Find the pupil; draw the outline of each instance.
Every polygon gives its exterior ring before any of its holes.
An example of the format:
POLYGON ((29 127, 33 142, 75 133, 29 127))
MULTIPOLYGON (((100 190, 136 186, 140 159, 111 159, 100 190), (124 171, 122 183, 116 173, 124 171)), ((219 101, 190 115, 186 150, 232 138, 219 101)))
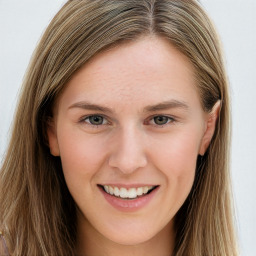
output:
POLYGON ((158 116, 154 118, 154 122, 158 125, 162 125, 167 123, 168 122, 168 118, 164 116, 158 116))
POLYGON ((89 116, 90 123, 96 125, 101 125, 103 122, 103 118, 100 116, 91 116, 90 118, 89 116))

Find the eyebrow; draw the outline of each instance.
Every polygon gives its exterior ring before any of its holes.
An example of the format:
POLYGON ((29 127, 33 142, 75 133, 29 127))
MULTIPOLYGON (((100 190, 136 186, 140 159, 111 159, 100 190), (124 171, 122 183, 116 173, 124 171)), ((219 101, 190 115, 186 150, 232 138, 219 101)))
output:
POLYGON ((182 101, 175 100, 171 100, 169 101, 161 102, 161 103, 154 105, 145 107, 144 111, 149 112, 161 111, 164 110, 177 108, 181 109, 188 110, 189 108, 188 104, 182 101))
MULTIPOLYGON (((175 100, 169 100, 171 101, 167 101, 163 102, 153 105, 146 106, 143 111, 144 112, 153 112, 160 111, 177 108, 180 109, 188 110, 189 108, 188 104, 184 103, 186 102, 175 100)), ((95 104, 85 101, 80 101, 82 102, 78 102, 71 105, 68 109, 79 108, 83 109, 88 110, 98 111, 108 113, 113 113, 113 110, 110 108, 103 106, 95 104)))
POLYGON ((71 105, 68 109, 77 108, 81 108, 81 109, 97 111, 109 113, 112 113, 113 112, 110 108, 106 107, 91 103, 84 101, 80 101, 82 102, 78 102, 71 105))

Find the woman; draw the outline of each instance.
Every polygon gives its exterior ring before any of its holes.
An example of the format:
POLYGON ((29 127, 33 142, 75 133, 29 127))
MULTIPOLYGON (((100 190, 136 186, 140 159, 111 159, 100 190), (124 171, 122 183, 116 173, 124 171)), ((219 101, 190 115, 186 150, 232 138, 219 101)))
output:
POLYGON ((228 85, 217 35, 209 19, 197 1, 173 0, 124 1, 120 0, 73 0, 67 2, 51 22, 35 52, 25 78, 23 90, 17 110, 11 142, 1 170, 1 219, 3 250, 8 248, 11 255, 215 255, 238 255, 233 227, 229 165, 229 106, 228 85))

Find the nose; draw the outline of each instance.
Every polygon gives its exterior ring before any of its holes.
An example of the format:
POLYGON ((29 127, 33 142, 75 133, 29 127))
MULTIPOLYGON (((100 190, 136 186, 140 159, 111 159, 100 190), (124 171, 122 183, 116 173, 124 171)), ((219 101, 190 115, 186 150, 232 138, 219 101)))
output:
POLYGON ((131 128, 123 129, 115 138, 114 146, 113 146, 111 154, 109 158, 109 165, 113 168, 118 168, 122 173, 126 174, 130 174, 138 169, 147 166, 146 147, 145 138, 141 133, 138 128, 132 127, 131 128))

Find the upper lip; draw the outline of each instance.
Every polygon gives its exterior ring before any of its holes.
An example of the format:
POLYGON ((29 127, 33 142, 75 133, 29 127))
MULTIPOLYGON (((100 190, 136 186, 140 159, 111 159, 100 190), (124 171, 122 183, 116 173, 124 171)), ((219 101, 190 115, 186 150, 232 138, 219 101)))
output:
POLYGON ((132 188, 136 188, 148 186, 148 187, 152 186, 155 187, 160 185, 154 184, 150 184, 152 183, 148 184, 143 183, 137 184, 128 184, 112 183, 104 183, 102 184, 97 184, 100 186, 108 186, 120 188, 125 188, 127 189, 132 188))

